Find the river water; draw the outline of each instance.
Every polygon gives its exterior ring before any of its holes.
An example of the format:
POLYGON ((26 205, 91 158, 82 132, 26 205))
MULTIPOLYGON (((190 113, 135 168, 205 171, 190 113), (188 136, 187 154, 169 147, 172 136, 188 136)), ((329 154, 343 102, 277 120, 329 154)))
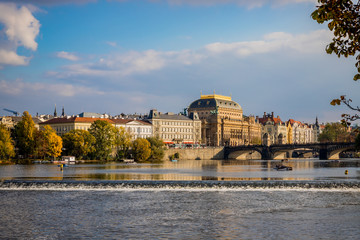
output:
POLYGON ((298 159, 283 163, 293 167, 293 171, 278 171, 273 168, 279 161, 264 161, 260 160, 242 161, 228 161, 210 160, 167 162, 160 164, 122 164, 118 163, 98 164, 78 164, 65 167, 62 172, 57 165, 49 164, 21 165, 0 165, 0 239, 359 239, 360 233, 360 159, 342 159, 338 161, 329 161, 310 159, 298 159))

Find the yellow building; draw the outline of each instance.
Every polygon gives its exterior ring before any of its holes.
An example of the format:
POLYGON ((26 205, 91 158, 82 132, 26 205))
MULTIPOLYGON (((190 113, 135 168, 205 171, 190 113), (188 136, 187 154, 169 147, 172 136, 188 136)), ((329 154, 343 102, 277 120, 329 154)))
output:
POLYGON ((113 125, 115 125, 115 124, 112 120, 104 118, 100 118, 80 117, 64 117, 62 118, 54 118, 40 124, 40 125, 42 129, 45 125, 49 125, 56 131, 57 135, 61 136, 68 132, 75 129, 88 130, 93 122, 97 120, 107 121, 113 125))
POLYGON ((200 99, 196 100, 190 104, 188 110, 189 114, 197 113, 201 121, 201 129, 202 143, 211 146, 223 146, 228 145, 233 146, 247 144, 260 144, 261 138, 261 125, 255 122, 254 116, 246 117, 243 116, 243 111, 240 105, 232 100, 231 97, 214 94, 212 95, 201 95, 200 99))

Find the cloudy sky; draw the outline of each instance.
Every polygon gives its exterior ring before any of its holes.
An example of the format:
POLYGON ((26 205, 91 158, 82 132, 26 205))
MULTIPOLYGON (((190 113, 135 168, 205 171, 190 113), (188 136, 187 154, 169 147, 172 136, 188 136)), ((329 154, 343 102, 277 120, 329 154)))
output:
POLYGON ((2 108, 14 109, 19 112, 29 111, 32 115, 53 113, 55 104, 59 113, 63 105, 68 116, 86 111, 111 114, 130 113, 148 113, 152 107, 162 112, 180 112, 202 94, 215 94, 229 95, 242 106, 245 115, 261 115, 265 112, 273 112, 284 120, 291 118, 312 123, 317 115, 320 122, 338 121, 347 108, 340 106, 335 107, 328 104, 332 99, 344 94, 352 98, 355 103, 360 103, 359 83, 352 80, 356 71, 354 58, 338 58, 334 55, 327 55, 324 50, 331 37, 326 25, 318 25, 310 16, 316 5, 315 0, 106 0, 22 0, 12 1, 0 0, 0 115, 11 115, 2 108))

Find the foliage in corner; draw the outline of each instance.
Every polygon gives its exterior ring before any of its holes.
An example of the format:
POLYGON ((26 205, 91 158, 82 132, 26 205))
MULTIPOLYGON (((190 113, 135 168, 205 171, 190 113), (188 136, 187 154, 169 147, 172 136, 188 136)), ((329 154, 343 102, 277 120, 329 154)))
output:
POLYGON ((331 43, 326 48, 326 52, 329 54, 335 53, 338 57, 343 56, 345 57, 357 55, 356 58, 357 61, 355 65, 358 73, 354 77, 355 82, 360 79, 360 16, 360 0, 358 0, 356 4, 351 0, 318 0, 319 5, 315 11, 310 15, 314 20, 321 24, 328 21, 328 28, 333 32, 334 36, 331 43))
MULTIPOLYGON (((356 61, 355 65, 357 72, 352 80, 356 81, 360 79, 360 0, 356 1, 352 0, 318 0, 319 5, 315 11, 311 15, 312 18, 320 24, 328 21, 328 28, 333 32, 334 36, 331 43, 326 48, 326 52, 329 54, 335 53, 338 57, 342 56, 347 57, 356 55, 356 61)), ((331 103, 333 106, 343 104, 355 111, 360 112, 360 108, 351 105, 352 99, 347 99, 344 95, 337 99, 334 99, 331 103)), ((343 119, 342 122, 349 127, 351 121, 354 121, 360 119, 359 114, 352 115, 346 114, 342 114, 343 119)))

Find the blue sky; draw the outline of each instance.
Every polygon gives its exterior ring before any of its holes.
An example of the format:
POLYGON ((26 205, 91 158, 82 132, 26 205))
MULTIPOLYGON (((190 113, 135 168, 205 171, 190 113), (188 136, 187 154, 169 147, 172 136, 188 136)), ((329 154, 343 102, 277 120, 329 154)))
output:
POLYGON ((360 103, 359 83, 353 81, 355 58, 338 58, 334 55, 327 55, 324 50, 332 35, 325 25, 319 25, 309 17, 316 4, 315 0, 256 0, 252 1, 240 0, 98 0, 59 1, 31 0, 8 1, 0 0, 0 115, 9 115, 2 108, 7 108, 22 112, 26 110, 34 115, 52 113, 56 104, 59 112, 63 105, 68 115, 77 114, 84 111, 115 114, 126 113, 148 113, 152 107, 162 112, 180 112, 192 102, 200 97, 200 93, 229 95, 242 106, 245 115, 261 115, 265 112, 273 112, 284 120, 291 118, 306 122, 314 122, 316 115, 321 122, 339 121, 341 113, 347 112, 347 108, 330 106, 329 101, 341 95, 348 95, 356 103, 360 103))

